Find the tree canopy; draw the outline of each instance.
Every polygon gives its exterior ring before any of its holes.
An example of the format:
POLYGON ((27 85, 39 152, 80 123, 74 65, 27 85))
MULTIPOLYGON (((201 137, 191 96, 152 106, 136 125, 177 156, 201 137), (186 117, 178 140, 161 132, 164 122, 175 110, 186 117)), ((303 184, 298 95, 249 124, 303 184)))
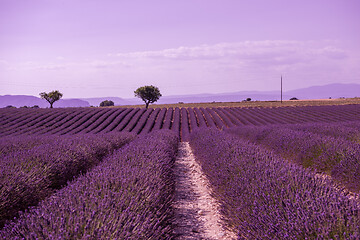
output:
POLYGON ((44 99, 50 103, 50 108, 53 108, 54 101, 55 102, 57 101, 64 95, 61 93, 57 90, 53 91, 49 92, 50 93, 43 92, 39 94, 42 99, 44 99))
POLYGON ((109 106, 114 106, 114 102, 110 100, 104 100, 106 101, 102 101, 100 104, 100 107, 109 106))
POLYGON ((150 103, 154 103, 155 102, 162 96, 159 89, 156 87, 152 85, 148 86, 139 87, 135 92, 134 90, 135 96, 140 98, 144 101, 146 105, 146 109, 147 109, 150 103))

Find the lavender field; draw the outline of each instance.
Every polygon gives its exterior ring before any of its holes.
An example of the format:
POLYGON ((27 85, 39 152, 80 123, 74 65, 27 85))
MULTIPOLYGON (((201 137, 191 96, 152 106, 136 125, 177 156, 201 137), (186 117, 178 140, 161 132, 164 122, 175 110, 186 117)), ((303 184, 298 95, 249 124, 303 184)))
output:
POLYGON ((68 108, 46 109, 0 109, 0 137, 8 136, 31 135, 61 135, 91 133, 93 134, 115 132, 129 132, 137 134, 142 134, 161 129, 169 129, 173 131, 186 141, 190 132, 200 127, 215 127, 219 129, 223 129, 236 126, 258 126, 280 124, 312 123, 317 122, 323 123, 359 120, 360 116, 360 109, 358 105, 341 105, 339 106, 314 106, 292 107, 262 108, 174 108, 151 109, 131 108, 68 108))
POLYGON ((209 181, 228 227, 235 232, 239 239, 360 239, 360 109, 358 105, 267 108, 161 108, 154 109, 126 108, 14 109, 0 109, 0 227, 1 239, 175 239, 173 220, 174 177, 173 168, 179 141, 189 141, 196 159, 209 181))

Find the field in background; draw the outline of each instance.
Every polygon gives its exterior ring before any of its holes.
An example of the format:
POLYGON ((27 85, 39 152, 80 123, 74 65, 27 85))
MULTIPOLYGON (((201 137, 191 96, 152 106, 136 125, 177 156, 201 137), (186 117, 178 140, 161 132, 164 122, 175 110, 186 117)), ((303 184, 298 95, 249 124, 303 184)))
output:
POLYGON ((186 140, 191 132, 198 128, 209 127, 215 127, 219 129, 250 125, 255 126, 278 124, 309 123, 310 122, 334 122, 351 121, 360 119, 360 109, 358 104, 343 105, 305 106, 301 106, 293 107, 289 106, 268 108, 252 107, 203 107, 197 104, 198 107, 162 107, 145 109, 144 107, 140 108, 135 107, 127 108, 60 108, 50 109, 0 109, 0 137, 8 136, 54 134, 58 135, 88 133, 130 132, 136 134, 142 134, 162 129, 169 129, 175 132, 182 140, 186 140))
MULTIPOLYGON (((324 99, 302 100, 285 100, 281 103, 280 101, 252 101, 246 102, 248 101, 240 102, 218 102, 196 103, 188 103, 166 104, 150 104, 148 108, 168 108, 173 107, 171 108, 180 107, 201 107, 205 108, 210 107, 274 107, 297 106, 312 106, 335 105, 341 105, 356 104, 360 104, 360 98, 356 97, 357 98, 333 99, 324 99)), ((123 108, 134 107, 144 107, 144 104, 140 105, 130 105, 114 106, 117 107, 123 108)))

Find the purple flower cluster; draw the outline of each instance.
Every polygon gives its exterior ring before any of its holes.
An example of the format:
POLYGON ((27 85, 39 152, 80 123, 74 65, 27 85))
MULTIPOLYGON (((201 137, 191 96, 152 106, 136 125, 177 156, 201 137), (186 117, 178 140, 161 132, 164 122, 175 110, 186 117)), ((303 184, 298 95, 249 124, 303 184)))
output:
POLYGON ((331 182, 302 167, 284 160, 270 151, 253 144, 229 133, 209 128, 203 128, 192 133, 190 137, 190 144, 198 161, 213 187, 214 195, 219 201, 221 205, 221 210, 226 217, 228 224, 237 230, 239 239, 360 239, 360 204, 358 200, 350 199, 334 187, 331 182))
MULTIPOLYGON (((135 133, 139 133, 144 134, 148 133, 155 128, 155 124, 157 123, 156 130, 160 130, 160 127, 161 121, 157 122, 156 119, 157 119, 160 112, 161 110, 161 116, 159 117, 163 117, 165 112, 165 109, 156 108, 156 109, 150 111, 151 114, 145 118, 143 119, 144 123, 142 128, 138 128, 138 131, 135 133)), ((133 132, 135 132, 134 130, 133 132)))
POLYGON ((341 138, 352 142, 359 143, 360 143, 360 120, 358 121, 341 122, 331 123, 314 123, 302 124, 298 124, 291 126, 287 126, 290 128, 295 130, 306 131, 322 135, 330 136, 336 138, 341 138))
POLYGON ((45 136, 24 136, 20 137, 16 136, 7 136, 9 137, 4 137, 0 138, 0 157, 2 157, 13 152, 15 152, 21 150, 27 150, 39 145, 49 143, 47 144, 52 144, 56 142, 57 138, 45 136))
POLYGON ((80 173, 86 171, 99 163, 104 156, 121 147, 133 139, 135 135, 127 133, 117 133, 119 134, 95 135, 52 136, 16 137, 11 137, 5 138, 0 141, 0 148, 2 152, 0 166, 0 227, 7 221, 15 216, 19 210, 23 210, 30 206, 35 205, 43 199, 49 196, 57 189, 59 189, 80 173))
MULTIPOLYGON (((349 190, 357 192, 360 190, 360 145, 356 143, 348 141, 342 138, 335 138, 327 135, 319 134, 321 129, 320 125, 316 125, 318 134, 310 131, 306 131, 306 128, 313 125, 306 124, 301 131, 299 125, 274 125, 266 127, 244 127, 228 130, 228 131, 251 141, 262 145, 272 150, 286 158, 295 162, 305 167, 309 167, 332 176, 339 184, 344 185, 349 190), (297 130, 291 129, 296 128, 297 130)), ((310 127, 310 129, 315 129, 315 127, 310 127)), ((336 128, 333 128, 334 132, 336 132, 336 128)), ((322 130, 325 132, 326 128, 322 130)))
POLYGON ((180 108, 176 107, 173 112, 173 118, 171 126, 171 130, 173 131, 180 136, 181 122, 181 113, 180 108))
POLYGON ((0 237, 4 239, 172 239, 172 227, 171 222, 173 214, 171 205, 173 196, 174 186, 172 174, 172 169, 179 139, 172 131, 162 130, 149 134, 141 135, 127 145, 115 152, 94 168, 54 194, 39 205, 22 214, 17 221, 5 226, 0 233, 0 237))
MULTIPOLYGON (((165 119, 165 115, 167 111, 167 109, 166 108, 162 108, 158 114, 156 118, 153 126, 151 130, 149 129, 145 126, 144 129, 145 129, 144 132, 147 133, 151 131, 152 130, 156 131, 161 129, 163 124, 163 119, 165 119)), ((155 112, 157 110, 156 108, 155 112)))
POLYGON ((119 128, 117 128, 119 125, 123 120, 129 113, 137 110, 137 108, 133 109, 131 108, 127 108, 125 109, 114 109, 115 111, 108 116, 110 117, 106 117, 102 119, 98 119, 98 121, 96 125, 91 129, 86 130, 87 132, 92 133, 97 133, 101 132, 102 133, 106 133, 110 132, 114 130, 115 132, 119 131, 119 128))
POLYGON ((180 131, 182 141, 188 141, 189 136, 190 132, 190 128, 188 112, 186 108, 181 108, 181 133, 180 131))

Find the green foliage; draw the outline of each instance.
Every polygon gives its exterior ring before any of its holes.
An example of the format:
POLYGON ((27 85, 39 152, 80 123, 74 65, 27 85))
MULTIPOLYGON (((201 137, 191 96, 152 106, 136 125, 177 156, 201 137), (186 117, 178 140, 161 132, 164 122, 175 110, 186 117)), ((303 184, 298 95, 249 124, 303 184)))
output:
POLYGON ((45 92, 43 92, 39 94, 42 99, 44 99, 50 103, 50 108, 53 108, 53 103, 59 100, 60 100, 60 98, 64 95, 57 90, 47 93, 45 92))
POLYGON ((146 106, 147 109, 149 105, 149 104, 155 102, 162 96, 159 89, 157 87, 150 85, 151 86, 147 86, 139 87, 135 92, 134 90, 135 96, 140 98, 145 102, 146 106))
POLYGON ((110 106, 114 106, 114 102, 110 100, 104 100, 106 101, 102 101, 100 104, 100 107, 110 106))
POLYGON ((293 98, 290 98, 290 100, 299 100, 299 99, 295 97, 291 97, 293 98))
POLYGON ((252 99, 251 98, 247 98, 246 101, 251 101, 252 99))

